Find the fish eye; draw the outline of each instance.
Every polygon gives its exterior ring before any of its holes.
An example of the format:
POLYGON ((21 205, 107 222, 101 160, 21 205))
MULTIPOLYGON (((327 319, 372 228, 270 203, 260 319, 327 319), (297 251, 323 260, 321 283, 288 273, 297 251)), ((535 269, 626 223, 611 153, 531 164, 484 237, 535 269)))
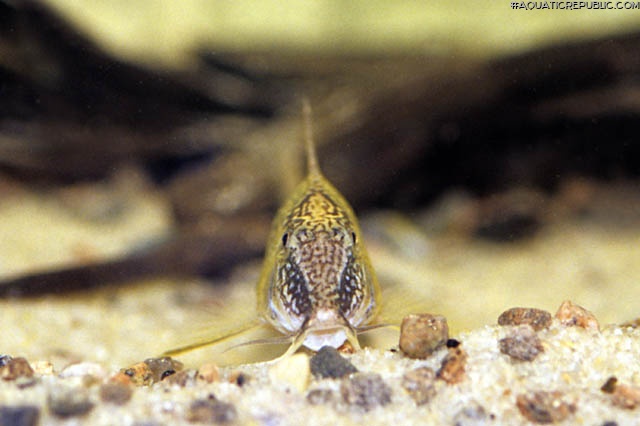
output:
POLYGON ((288 240, 288 233, 284 233, 282 237, 282 242, 283 246, 286 246, 286 244, 288 240))
POLYGON ((356 241, 356 236, 355 232, 352 232, 351 235, 354 245, 355 244, 357 240, 356 241))

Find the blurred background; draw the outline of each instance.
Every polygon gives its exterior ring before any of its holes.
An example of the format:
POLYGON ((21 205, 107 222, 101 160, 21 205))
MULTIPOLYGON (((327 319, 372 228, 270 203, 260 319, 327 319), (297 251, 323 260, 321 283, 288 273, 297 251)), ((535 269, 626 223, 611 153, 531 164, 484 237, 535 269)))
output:
MULTIPOLYGON (((0 0, 0 308, 10 332, 0 340, 13 355, 97 360, 121 365, 204 336, 218 336, 251 320, 255 314, 254 288, 271 218, 282 199, 302 177, 300 98, 310 98, 321 166, 358 212, 375 269, 384 288, 382 321, 395 322, 408 313, 420 311, 444 314, 455 332, 494 323, 501 312, 513 306, 533 306, 553 311, 567 298, 595 312, 602 323, 620 323, 637 318, 640 274, 640 145, 640 10, 623 1, 619 10, 522 10, 505 1, 474 5, 461 1, 311 1, 290 8, 277 1, 20 1, 0 0)), ((214 348, 193 355, 194 359, 220 353, 214 348)), ((373 345, 393 346, 392 338, 373 345)))

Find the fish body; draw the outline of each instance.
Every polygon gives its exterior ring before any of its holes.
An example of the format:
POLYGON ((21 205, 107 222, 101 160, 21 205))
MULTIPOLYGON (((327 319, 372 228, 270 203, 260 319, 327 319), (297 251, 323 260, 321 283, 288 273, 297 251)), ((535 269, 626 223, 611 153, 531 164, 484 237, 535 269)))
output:
POLYGON ((257 288, 259 314, 276 329, 292 338, 292 343, 287 353, 295 352, 302 344, 315 351, 326 345, 338 348, 348 340, 355 348, 359 348, 357 333, 360 328, 367 325, 377 313, 379 304, 379 286, 361 237, 361 233, 356 216, 347 201, 340 193, 323 175, 318 166, 309 123, 310 109, 305 103, 307 161, 308 174, 278 211, 271 228, 262 271, 257 288))
POLYGON ((169 350, 164 355, 172 356, 222 342, 259 327, 266 322, 284 335, 284 339, 262 339, 246 342, 236 346, 258 343, 292 342, 284 357, 290 355, 303 345, 313 350, 326 346, 339 347, 347 340, 355 349, 359 349, 357 333, 378 327, 369 325, 378 312, 380 297, 379 286, 361 237, 361 233, 356 216, 347 201, 320 171, 311 134, 310 107, 306 102, 304 106, 308 174, 281 207, 273 221, 267 244, 264 262, 257 288, 258 313, 263 323, 254 321, 241 327, 236 331, 169 350))

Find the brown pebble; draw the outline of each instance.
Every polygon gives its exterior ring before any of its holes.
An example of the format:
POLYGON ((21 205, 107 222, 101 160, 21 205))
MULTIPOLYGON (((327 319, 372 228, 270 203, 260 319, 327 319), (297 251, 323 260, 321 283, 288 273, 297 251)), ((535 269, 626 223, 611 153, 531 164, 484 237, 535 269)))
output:
POLYGON ((4 380, 10 381, 15 380, 21 377, 25 377, 29 378, 34 376, 34 371, 26 359, 22 357, 17 357, 15 358, 9 357, 5 359, 4 358, 2 367, 0 367, 0 377, 4 380))
POLYGON ((403 318, 400 334, 399 347, 408 357, 416 359, 423 359, 427 357, 440 347, 444 346, 448 339, 448 325, 445 317, 439 315, 425 314, 412 314, 403 318))
POLYGON ((0 406, 0 426, 35 426, 39 423, 40 411, 37 406, 27 405, 20 405, 18 406, 0 406))
POLYGON ((593 313, 578 305, 574 304, 570 301, 564 301, 559 308, 555 316, 564 326, 576 326, 587 329, 599 330, 599 324, 593 313))
POLYGON ((517 307, 516 308, 512 308, 502 313, 498 319, 498 324, 503 326, 516 325, 529 325, 536 331, 549 328, 551 324, 552 320, 551 314, 543 309, 517 307))
POLYGON ((423 405, 429 402, 436 392, 435 385, 436 374, 431 368, 425 367, 419 367, 404 374, 402 381, 402 387, 406 390, 417 405, 423 405))
POLYGON ((81 416, 91 411, 94 405, 90 400, 84 388, 77 388, 61 389, 57 388, 50 391, 47 401, 48 402, 49 410, 56 416, 65 418, 68 417, 81 416))
POLYGON ((385 383, 380 375, 375 373, 356 373, 341 382, 340 390, 343 401, 347 404, 361 408, 368 411, 377 407, 389 404, 391 401, 392 389, 385 383))
POLYGON ((182 369, 183 365, 182 363, 169 357, 164 357, 160 358, 150 358, 141 363, 138 363, 128 368, 121 370, 121 372, 130 378, 131 382, 137 386, 147 386, 158 382, 182 369))
POLYGON ((522 415, 530 421, 537 423, 549 423, 560 422, 566 419, 576 411, 576 407, 575 403, 569 403, 563 400, 563 393, 558 391, 548 392, 542 391, 518 395, 516 399, 516 405, 522 415))
POLYGON ((220 379, 219 369, 217 365, 212 363, 206 363, 201 366, 198 370, 195 378, 199 381, 207 383, 211 383, 219 381, 220 379))
POLYGON ((347 354, 345 355, 353 354, 357 351, 349 341, 345 341, 341 346, 337 348, 337 351, 342 354, 347 354))
POLYGON ((624 384, 617 384, 614 388, 612 395, 612 401, 613 405, 626 409, 633 409, 637 408, 640 404, 640 388, 624 384))
POLYGON ((109 382, 118 383, 126 385, 133 385, 132 377, 124 372, 128 370, 121 370, 121 371, 117 373, 109 379, 109 382))
POLYGON ((464 379, 465 373, 465 366, 467 358, 466 352, 459 346, 454 348, 450 348, 448 353, 441 362, 441 366, 437 373, 437 377, 449 384, 455 384, 460 382, 464 379))
POLYGON ((522 325, 510 330, 508 336, 498 341, 499 345, 500 351, 514 359, 522 361, 533 361, 540 353, 544 352, 541 340, 532 328, 528 325, 522 325))
POLYGON ((640 318, 635 318, 635 319, 628 321, 625 322, 620 325, 621 327, 640 328, 640 318))
POLYGON ((167 376, 163 380, 162 378, 162 382, 171 385, 177 385, 181 387, 188 386, 186 385, 195 381, 195 370, 183 370, 167 376))
POLYGON ((613 393, 615 390, 618 380, 615 376, 610 376, 607 380, 604 385, 600 388, 602 392, 607 393, 613 393))
POLYGON ((137 386, 147 386, 153 384, 153 375, 149 367, 146 363, 142 362, 134 365, 128 368, 121 370, 124 375, 128 376, 131 383, 137 386))
POLYGON ((328 346, 323 346, 310 360, 310 369, 314 377, 321 378, 342 378, 350 374, 356 373, 358 370, 350 361, 340 355, 336 349, 328 346))
POLYGON ((101 400, 108 403, 112 403, 116 405, 122 405, 129 401, 132 395, 133 391, 131 386, 115 382, 105 383, 106 384, 101 385, 99 393, 101 400))
POLYGON ((334 392, 329 389, 313 389, 307 393, 306 400, 312 405, 317 405, 326 404, 333 401, 334 397, 334 392))
POLYGON ((237 412, 235 406, 229 403, 223 402, 216 399, 201 399, 193 402, 190 407, 187 416, 188 421, 193 422, 207 423, 224 424, 234 422, 237 418, 237 412))
POLYGON ((147 364, 152 374, 152 379, 154 383, 162 380, 169 376, 174 374, 179 371, 183 370, 183 365, 180 361, 172 359, 171 357, 162 357, 160 358, 150 358, 145 360, 144 363, 147 364))

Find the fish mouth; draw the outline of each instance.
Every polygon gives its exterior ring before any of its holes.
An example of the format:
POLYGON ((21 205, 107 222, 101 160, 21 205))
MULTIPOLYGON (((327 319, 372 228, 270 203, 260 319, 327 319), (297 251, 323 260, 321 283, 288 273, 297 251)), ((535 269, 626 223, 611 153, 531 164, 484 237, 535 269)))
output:
POLYGON ((390 324, 380 323, 376 324, 362 325, 355 327, 338 311, 329 309, 322 309, 314 312, 304 323, 300 330, 293 338, 293 346, 297 341, 299 346, 304 346, 312 350, 317 351, 324 346, 329 346, 338 348, 348 341, 356 351, 360 349, 358 338, 358 334, 379 328, 390 327, 390 324))
POLYGON ((363 325, 356 327, 352 326, 340 312, 326 309, 324 310, 315 312, 304 320, 304 321, 298 332, 275 338, 258 339, 231 346, 228 350, 238 347, 255 344, 290 344, 288 350, 274 361, 285 358, 293 354, 302 346, 304 346, 313 351, 317 351, 326 345, 337 349, 348 341, 355 350, 359 350, 360 347, 357 335, 368 331, 384 327, 397 327, 391 324, 380 323, 376 324, 363 325))
POLYGON ((340 348, 348 338, 346 329, 343 327, 332 327, 334 328, 320 329, 321 330, 316 329, 308 330, 304 340, 302 344, 306 347, 314 351, 318 351, 325 346, 329 346, 335 348, 340 348))
POLYGON ((318 350, 324 346, 329 346, 337 348, 343 345, 346 340, 356 347, 359 347, 356 331, 341 313, 335 310, 329 309, 319 309, 314 312, 304 324, 297 336, 293 339, 300 342, 300 344, 314 351, 318 350))

